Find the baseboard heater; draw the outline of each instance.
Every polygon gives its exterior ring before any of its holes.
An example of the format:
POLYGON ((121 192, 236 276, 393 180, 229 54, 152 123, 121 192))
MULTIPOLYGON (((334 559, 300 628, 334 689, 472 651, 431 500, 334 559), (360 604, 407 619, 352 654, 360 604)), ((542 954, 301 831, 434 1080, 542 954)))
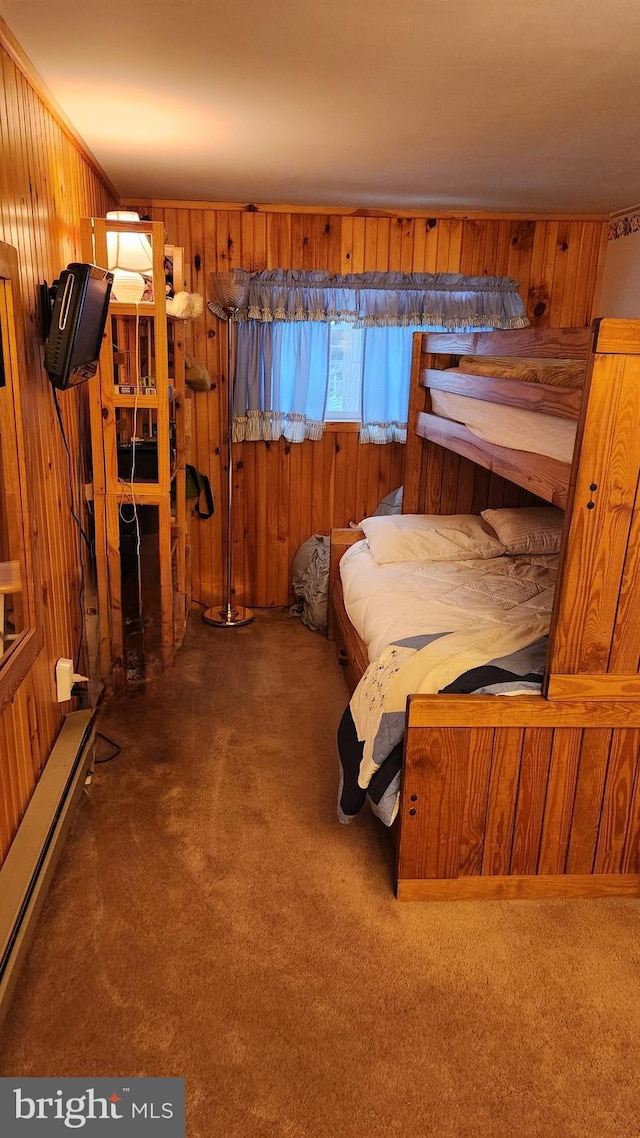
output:
POLYGON ((32 940, 38 918, 93 756, 95 710, 89 709, 70 713, 65 719, 6 858, 0 869, 0 1024, 7 1011, 22 962, 32 940))

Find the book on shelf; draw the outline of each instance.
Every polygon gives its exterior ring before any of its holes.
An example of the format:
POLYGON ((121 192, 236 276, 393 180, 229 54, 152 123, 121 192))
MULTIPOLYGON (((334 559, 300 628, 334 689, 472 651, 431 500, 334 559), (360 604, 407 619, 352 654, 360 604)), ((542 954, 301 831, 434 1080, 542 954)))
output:
MULTIPOLYGON (((142 385, 138 386, 130 384, 116 384, 116 393, 122 395, 146 397, 151 396, 155 397, 158 394, 156 385, 142 385)), ((168 399, 173 398, 173 384, 168 384, 167 389, 168 399)))

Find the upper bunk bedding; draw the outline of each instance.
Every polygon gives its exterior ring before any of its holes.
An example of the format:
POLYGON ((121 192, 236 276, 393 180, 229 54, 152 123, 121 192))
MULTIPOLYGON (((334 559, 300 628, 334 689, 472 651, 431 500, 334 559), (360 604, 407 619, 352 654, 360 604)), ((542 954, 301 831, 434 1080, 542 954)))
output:
POLYGON ((370 664, 355 691, 341 723, 338 739, 342 770, 339 810, 341 821, 350 821, 368 797, 374 811, 389 826, 397 812, 406 703, 410 694, 448 692, 508 694, 538 693, 541 689, 558 563, 557 549, 561 531, 556 510, 524 511, 530 517, 549 514, 551 527, 537 546, 526 533, 513 545, 516 555, 509 555, 509 525, 514 533, 512 516, 523 511, 497 511, 502 541, 486 522, 471 516, 366 519, 362 526, 368 538, 353 545, 341 559, 340 570, 345 611, 367 648, 370 664), (517 555, 522 545, 535 551, 517 555))
MULTIPOLYGON (((432 410, 436 415, 462 424, 477 437, 487 442, 545 456, 567 464, 572 461, 577 424, 575 419, 529 408, 506 405, 435 388, 431 389, 432 410)), ((512 383, 533 384, 546 388, 580 391, 586 374, 586 364, 582 361, 552 359, 480 357, 465 356, 456 368, 445 369, 448 375, 487 377, 512 383)))
POLYGON ((534 357, 462 356, 457 367, 448 370, 468 374, 474 374, 526 383, 535 383, 547 386, 581 390, 583 386, 586 373, 586 361, 546 357, 534 357))

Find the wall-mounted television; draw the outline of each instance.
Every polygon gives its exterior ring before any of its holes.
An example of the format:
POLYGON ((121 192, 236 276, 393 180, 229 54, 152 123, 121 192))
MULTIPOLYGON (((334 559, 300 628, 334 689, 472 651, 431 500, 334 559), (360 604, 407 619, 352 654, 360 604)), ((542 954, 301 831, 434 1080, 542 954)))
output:
POLYGON ((95 375, 107 318, 114 273, 87 263, 71 263, 62 272, 53 289, 54 300, 45 348, 44 366, 51 382, 57 388, 64 389, 80 383, 95 375))

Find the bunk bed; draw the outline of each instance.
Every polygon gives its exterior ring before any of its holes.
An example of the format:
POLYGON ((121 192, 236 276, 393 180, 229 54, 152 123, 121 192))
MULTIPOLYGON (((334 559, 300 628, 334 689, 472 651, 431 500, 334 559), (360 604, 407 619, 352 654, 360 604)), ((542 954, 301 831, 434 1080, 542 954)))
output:
MULTIPOLYGON (((415 335, 414 340, 403 502, 403 514, 478 514, 495 504, 528 505, 551 503, 565 511, 546 655, 537 695, 409 694, 406 701, 401 781, 396 822, 396 894, 401 899, 637 895, 640 888, 640 482, 640 321, 602 320, 589 329, 532 329, 496 333, 415 335), (444 391, 460 397, 577 423, 572 461, 508 446, 496 412, 497 436, 482 438, 464 422, 436 413, 434 393, 444 391), (559 388, 487 375, 473 363, 486 357, 583 361, 586 378, 582 388, 559 388)), ((330 580, 333 636, 352 692, 371 664, 367 647, 347 617, 338 565, 349 547, 363 540, 361 529, 332 532, 330 580)))

